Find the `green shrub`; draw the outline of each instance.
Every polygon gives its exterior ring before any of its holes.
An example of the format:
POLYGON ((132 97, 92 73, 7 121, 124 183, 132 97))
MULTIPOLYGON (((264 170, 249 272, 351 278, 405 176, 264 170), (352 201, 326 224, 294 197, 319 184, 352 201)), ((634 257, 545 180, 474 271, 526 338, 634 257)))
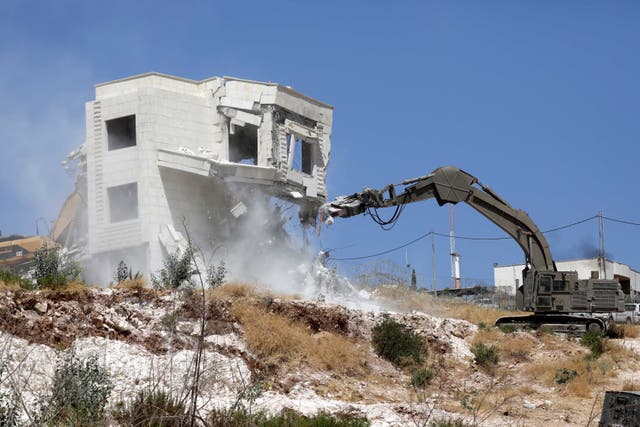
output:
POLYGON ((423 341, 420 336, 410 331, 406 330, 405 326, 392 319, 385 319, 383 322, 375 326, 372 330, 372 344, 376 353, 398 367, 410 365, 411 363, 418 364, 422 362, 423 358, 423 341))
POLYGON ((168 332, 175 332, 178 322, 178 315, 175 313, 168 313, 164 315, 163 315, 160 320, 162 326, 166 328, 168 332))
POLYGON ((48 247, 44 246, 35 252, 34 257, 34 277, 37 289, 47 289, 58 290, 63 288, 70 282, 78 278, 81 271, 79 265, 62 253, 60 247, 48 247))
POLYGON ((270 416, 264 412, 254 413, 249 413, 243 410, 215 410, 211 412, 206 425, 213 427, 245 427, 249 426, 274 427, 365 427, 370 425, 366 418, 350 414, 340 414, 334 415, 322 413, 309 417, 303 415, 293 410, 284 410, 281 414, 270 416))
POLYGON ((193 249, 190 245, 182 254, 179 249, 173 254, 168 254, 163 263, 163 268, 158 271, 158 276, 151 274, 151 280, 154 288, 159 289, 177 289, 181 286, 188 287, 192 285, 191 278, 194 273, 193 260, 193 249))
POLYGON ((466 425, 463 420, 459 419, 447 419, 445 420, 441 420, 435 421, 430 424, 429 423, 429 427, 465 427, 466 425))
POLYGON ((227 271, 224 262, 222 262, 217 266, 213 265, 208 267, 207 272, 206 282, 209 288, 213 289, 221 286, 224 282, 227 271))
POLYGON ((117 284, 121 283, 127 280, 135 280, 142 279, 143 275, 139 271, 134 274, 132 269, 128 267, 124 261, 120 261, 116 270, 114 278, 116 283, 117 284))
POLYGON ((480 366, 487 368, 491 368, 498 364, 499 358, 497 349, 495 345, 487 346, 483 342, 478 342, 472 346, 470 350, 474 356, 476 363, 480 366))
POLYGON ((430 383, 435 376, 435 372, 432 368, 425 367, 417 369, 413 372, 411 380, 411 386, 418 388, 426 388, 430 383))
POLYGON ((29 290, 34 288, 33 284, 31 281, 24 278, 19 275, 7 270, 0 268, 0 282, 4 283, 7 286, 16 286, 20 288, 29 290))
POLYGON ((120 407, 113 411, 113 416, 121 425, 126 426, 165 427, 177 427, 189 425, 190 418, 185 406, 183 403, 174 398, 167 392, 159 390, 145 392, 143 391, 139 392, 136 398, 130 403, 121 403, 116 406, 120 407))
POLYGON ((554 379, 555 383, 560 384, 565 384, 569 382, 575 378, 578 374, 576 370, 570 370, 566 368, 563 368, 556 371, 554 379))
POLYGON ((590 349, 591 353, 587 357, 590 359, 597 359, 604 351, 604 337, 601 332, 593 331, 588 331, 580 338, 580 343, 584 346, 590 349))
POLYGON ((97 363, 97 356, 92 356, 83 360, 79 359, 72 353, 68 353, 57 365, 54 376, 50 396, 40 403, 40 410, 37 416, 39 424, 55 425, 90 426, 105 424, 104 408, 111 392, 113 386, 108 372, 97 363))
POLYGON ((488 327, 486 323, 482 321, 480 321, 477 325, 479 330, 484 330, 488 329, 488 327))

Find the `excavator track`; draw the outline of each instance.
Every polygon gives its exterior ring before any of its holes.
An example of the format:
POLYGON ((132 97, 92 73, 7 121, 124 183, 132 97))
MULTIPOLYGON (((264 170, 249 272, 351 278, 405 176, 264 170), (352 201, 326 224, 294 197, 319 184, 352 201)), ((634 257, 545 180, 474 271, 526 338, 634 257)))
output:
POLYGON ((521 328, 526 328, 537 329, 541 327, 549 327, 555 332, 564 332, 581 334, 589 331, 605 333, 607 329, 607 322, 600 318, 590 316, 586 316, 567 314, 534 314, 527 316, 512 316, 499 318, 496 322, 496 326, 512 325, 521 328))

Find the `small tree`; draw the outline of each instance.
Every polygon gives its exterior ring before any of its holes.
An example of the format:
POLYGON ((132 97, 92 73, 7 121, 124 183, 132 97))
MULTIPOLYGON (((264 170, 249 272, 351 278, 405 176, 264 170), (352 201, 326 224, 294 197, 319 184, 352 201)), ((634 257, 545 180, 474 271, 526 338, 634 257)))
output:
POLYGON ((207 273, 206 282, 209 288, 213 289, 218 287, 224 283, 225 277, 227 272, 226 267, 223 260, 218 266, 212 265, 207 268, 207 273))
POLYGON ((83 360, 78 358, 72 351, 64 357, 58 364, 55 371, 51 392, 49 398, 41 403, 41 408, 37 418, 39 424, 58 425, 69 425, 82 426, 99 424, 104 418, 104 408, 113 387, 108 371, 97 363, 97 356, 92 356, 83 360))
POLYGON ((34 270, 33 277, 36 283, 37 289, 59 289, 63 288, 70 282, 77 279, 82 271, 77 263, 61 252, 61 248, 43 246, 34 253, 34 270))
POLYGON ((130 273, 129 269, 125 262, 121 260, 118 265, 116 272, 115 279, 116 283, 120 283, 128 279, 128 277, 130 273))
POLYGON ((176 289, 185 284, 190 286, 191 282, 191 278, 194 273, 193 256, 193 249, 190 244, 182 254, 179 249, 173 254, 168 254, 163 263, 163 268, 158 271, 158 276, 151 274, 151 280, 155 289, 176 289))
POLYGON ((117 285, 128 280, 137 280, 142 278, 142 274, 139 271, 133 274, 133 270, 129 267, 127 265, 122 259, 117 266, 116 272, 114 278, 117 285))

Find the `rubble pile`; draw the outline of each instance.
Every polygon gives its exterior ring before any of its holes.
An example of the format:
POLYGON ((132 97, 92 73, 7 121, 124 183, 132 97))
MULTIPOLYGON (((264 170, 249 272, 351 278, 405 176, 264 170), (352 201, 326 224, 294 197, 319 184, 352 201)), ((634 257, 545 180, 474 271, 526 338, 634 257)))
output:
MULTIPOLYGON (((108 288, 63 292, 29 291, 0 291, 0 328, 4 345, 0 354, 10 375, 0 379, 0 393, 9 391, 11 385, 25 390, 25 402, 33 404, 50 386, 57 357, 71 350, 81 357, 95 356, 109 371, 115 383, 110 404, 133 397, 137 391, 153 386, 160 386, 178 396, 185 392, 199 332, 198 313, 182 293, 144 289, 117 289, 108 288)), ((311 416, 319 411, 361 413, 379 425, 398 425, 406 422, 406 375, 395 371, 388 362, 378 359, 373 367, 390 378, 390 384, 377 386, 378 392, 369 395, 367 391, 377 389, 356 379, 350 387, 360 390, 360 397, 345 400, 339 393, 323 391, 323 385, 334 380, 329 373, 305 371, 289 372, 271 383, 255 400, 254 406, 275 413, 287 407, 311 416)), ((369 339, 371 327, 385 317, 393 316, 419 333, 429 331, 429 344, 445 350, 453 349, 457 357, 465 357, 469 350, 456 350, 459 338, 472 333, 474 327, 464 321, 444 320, 425 315, 364 312, 326 303, 273 298, 263 303, 269 312, 285 316, 315 333, 336 333, 363 342, 369 339)), ((209 303, 205 341, 203 387, 199 402, 204 408, 231 407, 242 388, 264 375, 260 361, 255 359, 243 341, 242 328, 229 313, 230 301, 213 300, 209 303)))
MULTIPOLYGON (((571 360, 583 360, 587 350, 577 342, 558 337, 521 332, 506 334, 497 329, 479 329, 468 321, 438 317, 419 312, 392 312, 380 310, 361 310, 323 302, 227 291, 213 294, 207 300, 201 386, 198 403, 203 413, 215 408, 229 408, 240 399, 247 399, 247 387, 257 390, 246 404, 273 414, 288 408, 310 416, 319 412, 361 414, 375 426, 428 425, 428 421, 459 419, 480 425, 538 424, 544 422, 584 425, 588 415, 583 410, 586 404, 599 408, 597 388, 583 398, 567 394, 566 387, 531 378, 528 369, 532 366, 547 371, 571 360), (244 326, 235 317, 234 306, 239 303, 265 311, 268 316, 284 316, 294 325, 301 326, 315 339, 321 340, 329 334, 338 335, 364 351, 362 363, 367 365, 364 374, 352 375, 310 367, 306 362, 268 366, 254 355, 245 337, 244 326), (411 388, 411 372, 396 368, 389 362, 375 355, 370 344, 372 327, 391 317, 425 339, 430 357, 429 364, 438 371, 432 385, 426 390, 411 388), (490 375, 476 364, 471 349, 479 337, 489 343, 510 341, 500 356, 500 375, 490 375), (528 343, 526 347, 516 346, 517 342, 528 343)), ((70 351, 82 358, 94 356, 109 372, 114 384, 109 406, 133 398, 137 392, 157 386, 179 397, 187 393, 200 331, 200 310, 193 292, 140 289, 88 288, 83 290, 59 292, 0 290, 0 368, 0 396, 20 390, 26 407, 32 407, 50 390, 56 362, 70 351)), ((623 381, 632 381, 637 370, 637 356, 625 362, 619 354, 607 360, 590 362, 599 370, 616 368, 598 387, 621 387, 623 381)), ((638 349, 637 339, 625 339, 620 348, 638 349)))

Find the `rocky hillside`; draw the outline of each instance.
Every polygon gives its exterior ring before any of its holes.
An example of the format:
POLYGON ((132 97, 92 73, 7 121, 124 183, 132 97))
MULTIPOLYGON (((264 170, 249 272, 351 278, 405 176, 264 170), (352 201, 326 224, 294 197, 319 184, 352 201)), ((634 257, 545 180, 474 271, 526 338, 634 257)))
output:
MULTIPOLYGON (((597 357, 576 339, 545 333, 516 332, 484 326, 492 321, 476 324, 446 316, 461 315, 475 321, 470 313, 483 314, 477 309, 430 301, 418 312, 414 306, 410 312, 348 309, 341 305, 297 300, 260 293, 245 285, 229 284, 206 294, 204 306, 199 292, 84 288, 62 292, 0 290, 0 328, 3 336, 0 351, 0 398, 9 396, 20 401, 21 418, 28 421, 51 390, 55 371, 62 355, 72 353, 82 360, 95 355, 98 364, 106 369, 113 383, 107 408, 118 408, 135 398, 140 391, 162 389, 179 398, 193 392, 193 377, 199 372, 197 409, 203 421, 213 409, 239 407, 275 414, 289 408, 305 415, 320 413, 354 414, 377 426, 426 425, 453 420, 462 425, 584 425, 597 423, 604 389, 636 389, 638 362, 637 338, 605 339, 603 353, 597 357), (391 318, 422 339, 421 357, 410 363, 392 363, 377 355, 372 346, 372 328, 391 318), (195 358, 201 342, 202 360, 195 358), (416 379, 420 369, 424 377, 416 379)), ((414 304, 422 299, 404 295, 414 304)))

